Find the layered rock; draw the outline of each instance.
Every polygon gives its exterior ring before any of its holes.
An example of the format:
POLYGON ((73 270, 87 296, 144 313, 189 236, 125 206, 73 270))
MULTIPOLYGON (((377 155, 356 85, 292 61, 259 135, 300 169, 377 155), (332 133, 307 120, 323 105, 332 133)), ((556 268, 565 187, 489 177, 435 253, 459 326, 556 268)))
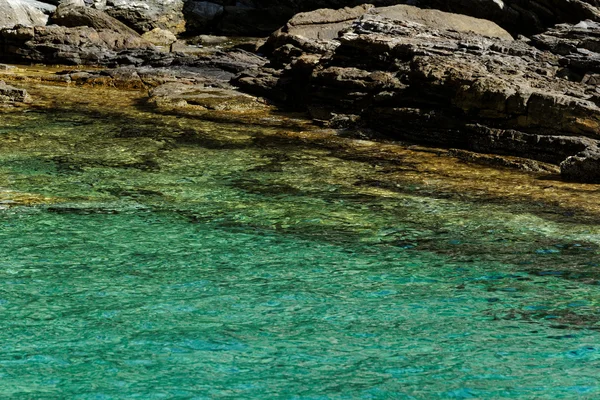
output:
POLYGON ((371 128, 395 138, 477 151, 520 156, 556 164, 563 162, 563 175, 569 179, 600 181, 600 168, 592 167, 600 157, 595 149, 600 138, 600 111, 595 82, 583 68, 578 72, 589 78, 572 81, 564 71, 568 56, 537 49, 522 41, 510 40, 509 34, 490 22, 406 6, 345 10, 339 13, 340 18, 321 19, 327 12, 298 16, 269 40, 273 48, 270 65, 237 77, 236 84, 249 92, 278 99, 292 106, 308 109, 314 118, 335 126, 357 124, 371 128), (335 39, 330 39, 333 25, 340 24, 347 26, 335 39), (344 17, 357 12, 361 15, 350 21, 344 17), (301 25, 300 20, 316 22, 301 25))
POLYGON ((585 20, 574 25, 570 24, 560 24, 541 34, 532 37, 532 44, 541 49, 548 50, 560 57, 560 64, 563 69, 560 73, 572 80, 584 81, 590 85, 597 85, 600 81, 597 74, 600 74, 600 23, 589 20, 585 20))
POLYGON ((509 31, 514 35, 521 34, 527 35, 541 32, 556 24, 563 23, 576 23, 582 20, 589 19, 600 21, 599 3, 595 0, 456 0, 452 1, 442 0, 418 0, 405 2, 421 7, 434 8, 450 12, 464 14, 493 21, 509 31))
POLYGON ((0 30, 0 58, 7 62, 79 65, 99 65, 115 63, 122 63, 135 64, 137 59, 150 57, 156 53, 152 45, 139 37, 139 35, 128 35, 109 29, 96 29, 89 27, 81 27, 73 28, 51 25, 52 26, 29 27, 18 26, 14 28, 0 30))
MULTIPOLYGON (((514 35, 539 33, 558 23, 575 23, 587 19, 600 21, 600 13, 596 0, 439 0, 372 0, 367 2, 380 7, 390 5, 407 4, 488 19, 497 23, 514 35)), ((239 1, 221 0, 189 0, 184 2, 183 13, 189 31, 199 33, 212 31, 228 35, 250 35, 265 36, 282 26, 289 18, 298 13, 324 8, 334 9, 362 5, 365 0, 243 0, 239 1)), ((137 30, 158 27, 145 14, 151 14, 156 21, 166 18, 167 14, 176 20, 181 19, 180 4, 174 1, 158 0, 144 2, 145 8, 138 2, 108 0, 108 7, 111 14, 135 24, 137 30)))

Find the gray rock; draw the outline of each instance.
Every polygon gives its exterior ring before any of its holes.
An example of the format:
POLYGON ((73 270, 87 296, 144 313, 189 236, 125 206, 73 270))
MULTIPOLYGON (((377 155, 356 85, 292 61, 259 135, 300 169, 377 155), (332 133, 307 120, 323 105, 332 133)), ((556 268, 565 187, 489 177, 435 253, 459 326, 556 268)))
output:
POLYGON ((166 29, 176 34, 185 31, 185 21, 183 15, 183 0, 107 0, 104 11, 128 25, 140 33, 146 32, 156 28, 166 29))
POLYGON ((41 25, 46 25, 48 18, 47 13, 51 12, 54 8, 53 6, 40 2, 32 0, 0 0, 0 23, 0 28, 11 28, 16 25, 32 26, 41 25))
POLYGON ((97 30, 111 30, 119 33, 125 36, 130 36, 133 38, 140 38, 139 34, 118 20, 99 10, 87 7, 80 7, 60 4, 57 8, 56 11, 51 17, 50 22, 54 24, 66 27, 74 27, 85 26, 93 28, 97 30))
POLYGON ((0 29, 0 58, 5 61, 10 62, 79 65, 98 65, 114 63, 118 63, 127 55, 131 56, 138 54, 150 59, 157 53, 153 45, 142 39, 137 34, 133 35, 126 34, 110 29, 96 29, 89 27, 65 27, 54 25, 43 27, 20 27, 0 29))
POLYGON ((59 4, 60 6, 67 7, 86 7, 86 2, 83 0, 61 0, 59 4))
POLYGON ((18 88, 8 85, 4 81, 0 81, 0 102, 4 103, 11 102, 18 102, 27 103, 31 102, 31 98, 25 89, 18 88))

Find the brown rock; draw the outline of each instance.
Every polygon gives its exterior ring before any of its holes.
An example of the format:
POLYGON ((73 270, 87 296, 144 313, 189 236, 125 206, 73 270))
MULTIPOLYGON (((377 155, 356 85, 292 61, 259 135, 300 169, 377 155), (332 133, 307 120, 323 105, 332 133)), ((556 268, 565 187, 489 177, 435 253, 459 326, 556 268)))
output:
POLYGON ((67 27, 77 27, 86 26, 98 30, 110 30, 125 35, 139 38, 139 34, 121 22, 100 10, 88 7, 80 7, 65 5, 60 5, 50 19, 50 23, 67 27))
MULTIPOLYGON (((600 92, 593 85, 595 74, 588 69, 585 77, 575 81, 563 78, 564 68, 578 51, 570 50, 558 55, 559 44, 552 52, 542 51, 520 40, 514 40, 502 29, 490 22, 406 6, 368 9, 354 20, 344 22, 349 26, 334 39, 324 40, 312 31, 310 38, 281 31, 273 35, 272 43, 284 43, 272 52, 271 63, 257 71, 248 71, 238 77, 235 83, 245 90, 282 101, 295 108, 309 110, 315 119, 327 121, 334 126, 356 123, 398 139, 484 152, 525 157, 557 165, 568 159, 562 166, 565 176, 576 176, 575 170, 580 171, 578 180, 594 180, 595 168, 588 166, 600 160, 592 153, 579 154, 598 145, 600 137, 600 92)), ((594 46, 589 42, 573 46, 590 52, 594 46)), ((291 32, 294 25, 288 24, 286 29, 291 32)), ((316 24, 310 28, 318 31, 320 25, 316 24)), ((303 15, 301 21, 312 21, 303 15)))

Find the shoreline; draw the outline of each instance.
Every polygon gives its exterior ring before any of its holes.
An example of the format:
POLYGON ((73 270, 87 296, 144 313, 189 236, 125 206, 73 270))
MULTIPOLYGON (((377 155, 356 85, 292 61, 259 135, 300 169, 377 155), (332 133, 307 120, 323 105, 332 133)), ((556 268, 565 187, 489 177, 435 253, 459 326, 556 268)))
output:
POLYGON ((265 40, 229 40, 209 36, 183 41, 167 30, 154 30, 142 34, 100 9, 64 3, 52 15, 50 26, 22 26, 0 29, 1 61, 24 64, 73 65, 50 74, 36 73, 39 80, 80 86, 148 90, 158 109, 202 108, 213 111, 272 108, 307 113, 312 121, 326 128, 356 132, 362 137, 379 137, 462 151, 465 158, 488 163, 541 171, 559 169, 563 181, 600 183, 600 80, 600 53, 595 53, 600 24, 593 19, 547 27, 529 37, 519 36, 498 21, 401 4, 379 7, 367 4, 339 9, 320 9, 297 14, 265 40), (526 162, 506 160, 489 154, 524 158, 526 162))
MULTIPOLYGON (((511 165, 527 165, 527 160, 501 156, 490 156, 492 164, 504 163, 507 166, 484 165, 490 162, 477 153, 423 146, 402 142, 357 139, 345 131, 322 128, 296 114, 289 115, 261 103, 252 108, 212 110, 196 105, 171 105, 166 109, 152 102, 147 92, 139 90, 126 90, 111 88, 93 88, 36 81, 17 80, 21 87, 25 87, 33 99, 32 103, 9 111, 19 113, 30 108, 38 112, 71 113, 83 112, 98 118, 123 119, 123 124, 135 126, 136 121, 153 125, 154 132, 139 131, 133 134, 142 138, 152 135, 158 140, 183 140, 182 133, 169 132, 175 124, 180 132, 196 132, 184 142, 200 146, 293 146, 308 146, 345 162, 356 162, 366 168, 363 174, 348 170, 340 184, 365 195, 388 196, 408 190, 418 196, 454 199, 461 201, 482 202, 527 209, 543 218, 572 223, 597 223, 600 219, 600 207, 592 196, 600 191, 600 185, 564 182, 550 165, 545 172, 529 172, 507 167, 511 165), (234 136, 222 135, 212 131, 219 123, 240 128, 234 136)), ((27 75, 27 69, 22 69, 21 79, 27 75)), ((39 70, 34 68, 35 78, 39 78, 39 70)))

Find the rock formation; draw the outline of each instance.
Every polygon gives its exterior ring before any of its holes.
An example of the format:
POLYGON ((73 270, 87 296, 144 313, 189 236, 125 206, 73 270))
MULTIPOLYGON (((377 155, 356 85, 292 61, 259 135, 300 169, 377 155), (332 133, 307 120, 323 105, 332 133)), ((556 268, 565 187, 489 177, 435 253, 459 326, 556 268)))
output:
POLYGON ((0 28, 8 27, 12 27, 18 24, 27 26, 44 25, 48 22, 48 14, 54 11, 55 7, 46 3, 34 0, 0 0, 0 28))
POLYGON ((0 81, 0 104, 13 103, 27 103, 31 102, 31 98, 25 89, 17 88, 11 85, 7 85, 4 81, 0 81))
MULTIPOLYGON (((553 25, 561 23, 575 23, 588 19, 600 22, 600 14, 596 0, 418 0, 372 0, 367 2, 377 6, 385 6, 401 4, 409 4, 432 9, 478 17, 493 21, 514 35, 521 34, 529 35, 542 32, 553 25)), ((196 32, 214 31, 221 34, 255 35, 267 35, 281 26, 296 13, 325 8, 333 9, 357 6, 366 2, 359 0, 244 0, 240 1, 220 0, 187 0, 184 7, 184 14, 189 30, 196 32)))
POLYGON ((105 4, 97 5, 97 7, 102 9, 107 13, 123 22, 140 33, 146 32, 156 28, 166 29, 175 33, 179 33, 185 31, 185 21, 183 15, 183 0, 107 0, 105 4))
POLYGON ((539 49, 523 41, 514 40, 502 29, 487 21, 401 5, 392 7, 343 9, 337 12, 321 10, 296 16, 283 28, 272 36, 265 47, 272 61, 264 67, 240 75, 236 81, 241 88, 252 93, 278 99, 292 107, 308 109, 313 117, 334 126, 362 125, 396 138, 429 144, 462 148, 482 152, 515 155, 556 164, 563 162, 562 174, 569 179, 600 181, 600 169, 595 166, 600 154, 597 148, 600 137, 600 103, 593 68, 580 60, 593 60, 593 42, 577 36, 582 29, 595 29, 595 22, 588 21, 574 29, 557 28, 535 38, 533 43, 542 43, 554 52, 539 49))

